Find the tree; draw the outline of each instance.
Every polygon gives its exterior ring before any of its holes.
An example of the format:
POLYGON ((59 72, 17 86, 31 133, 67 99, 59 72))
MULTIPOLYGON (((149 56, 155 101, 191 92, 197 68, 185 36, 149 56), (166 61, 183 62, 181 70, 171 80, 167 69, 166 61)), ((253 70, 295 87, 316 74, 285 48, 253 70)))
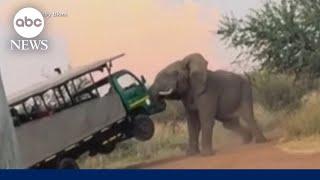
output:
POLYGON ((7 168, 18 168, 19 166, 19 156, 18 152, 16 136, 15 135, 15 131, 13 126, 13 122, 9 113, 9 109, 5 94, 4 89, 1 78, 1 75, 0 77, 0 169, 7 168))
POLYGON ((218 33, 227 45, 241 51, 234 62, 244 62, 254 64, 258 64, 259 68, 270 72, 291 74, 298 78, 307 76, 313 78, 320 76, 320 0, 310 0, 306 1, 296 0, 284 0, 280 1, 268 1, 260 8, 251 10, 251 13, 243 18, 236 18, 233 16, 224 16, 220 23, 218 33))

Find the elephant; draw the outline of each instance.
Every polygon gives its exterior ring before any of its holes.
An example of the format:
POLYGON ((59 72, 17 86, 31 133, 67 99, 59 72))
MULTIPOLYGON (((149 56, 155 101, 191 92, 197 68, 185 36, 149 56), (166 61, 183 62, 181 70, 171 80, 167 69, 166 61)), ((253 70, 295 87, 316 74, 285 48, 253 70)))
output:
POLYGON ((208 63, 202 55, 198 53, 193 53, 180 60, 173 62, 159 72, 156 76, 154 81, 149 90, 153 101, 164 103, 164 100, 180 100, 185 108, 189 138, 187 151, 187 155, 195 155, 200 153, 205 156, 215 154, 212 145, 212 139, 213 127, 216 120, 222 122, 224 128, 231 130, 242 137, 243 143, 250 143, 254 138, 257 143, 261 143, 266 142, 266 139, 254 118, 253 105, 252 89, 250 80, 244 76, 235 73, 222 70, 212 71, 207 68, 208 63), (241 125, 240 118, 246 122, 247 126, 241 125), (201 130, 201 148, 199 148, 199 140, 201 130))

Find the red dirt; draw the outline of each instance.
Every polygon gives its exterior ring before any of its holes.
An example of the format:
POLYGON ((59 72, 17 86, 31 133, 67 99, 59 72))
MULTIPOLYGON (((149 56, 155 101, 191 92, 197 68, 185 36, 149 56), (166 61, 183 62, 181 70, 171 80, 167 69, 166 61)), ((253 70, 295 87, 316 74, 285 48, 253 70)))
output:
POLYGON ((181 156, 150 163, 141 164, 134 167, 136 168, 157 169, 271 169, 279 169, 277 168, 294 169, 300 168, 315 169, 320 168, 320 153, 318 154, 302 155, 304 154, 290 154, 286 153, 275 147, 275 143, 271 142, 269 143, 261 144, 257 144, 243 145, 231 148, 222 149, 218 149, 215 155, 207 157, 198 156, 190 157, 181 156))

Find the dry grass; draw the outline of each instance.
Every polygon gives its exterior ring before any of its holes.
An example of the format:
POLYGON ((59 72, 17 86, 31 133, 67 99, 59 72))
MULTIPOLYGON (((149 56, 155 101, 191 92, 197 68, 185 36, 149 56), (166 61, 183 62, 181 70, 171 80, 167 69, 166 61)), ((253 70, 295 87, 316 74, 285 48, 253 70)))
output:
POLYGON ((279 129, 281 128, 280 125, 283 119, 283 117, 288 113, 284 110, 282 110, 276 111, 276 112, 265 109, 264 107, 259 104, 255 104, 254 107, 255 117, 257 121, 257 122, 264 132, 268 132, 273 130, 275 129, 279 129))
POLYGON ((187 133, 185 125, 180 123, 173 127, 161 123, 157 123, 154 137, 150 140, 146 142, 140 142, 134 139, 118 144, 114 152, 107 155, 98 155, 94 157, 84 157, 79 161, 81 168, 92 168, 96 169, 107 168, 124 168, 131 165, 139 163, 153 161, 177 155, 183 153, 183 148, 187 133))
MULTIPOLYGON (((180 122, 174 127, 170 124, 156 123, 156 131, 154 137, 150 141, 144 142, 140 142, 133 139, 119 144, 118 145, 115 151, 108 155, 98 155, 94 157, 90 157, 84 156, 79 161, 81 168, 96 169, 104 169, 123 168, 137 164, 142 163, 150 162, 171 157, 182 155, 185 153, 185 149, 187 142, 187 128, 185 122, 180 122)), ((214 128, 213 139, 215 148, 220 148, 226 146, 232 146, 240 144, 240 138, 231 132, 226 130, 222 126, 218 121, 214 128)))
POLYGON ((302 98, 303 103, 301 107, 294 112, 284 117, 283 128, 285 133, 283 138, 279 141, 278 147, 283 150, 290 153, 301 153, 306 154, 319 153, 320 151, 320 96, 319 92, 312 92, 302 98))
POLYGON ((310 154, 319 153, 320 151, 320 135, 313 135, 313 136, 298 138, 300 139, 293 139, 289 141, 285 142, 280 142, 277 146, 277 147, 286 152, 291 153, 306 154, 310 154))
POLYGON ((316 95, 311 95, 304 103, 302 107, 297 110, 293 113, 289 114, 285 119, 284 124, 284 128, 286 133, 284 137, 288 139, 306 137, 315 135, 320 134, 320 96, 316 95))

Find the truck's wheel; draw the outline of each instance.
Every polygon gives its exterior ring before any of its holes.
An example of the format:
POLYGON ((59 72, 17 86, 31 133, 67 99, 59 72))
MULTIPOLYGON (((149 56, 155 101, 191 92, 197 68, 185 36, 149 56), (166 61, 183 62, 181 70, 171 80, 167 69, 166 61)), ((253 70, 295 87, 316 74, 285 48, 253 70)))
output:
POLYGON ((63 158, 58 164, 58 169, 79 169, 79 167, 75 160, 71 158, 63 158))
POLYGON ((153 121, 147 116, 145 115, 139 115, 135 117, 133 121, 133 126, 132 133, 135 138, 140 141, 146 141, 152 138, 153 135, 155 130, 153 121))

